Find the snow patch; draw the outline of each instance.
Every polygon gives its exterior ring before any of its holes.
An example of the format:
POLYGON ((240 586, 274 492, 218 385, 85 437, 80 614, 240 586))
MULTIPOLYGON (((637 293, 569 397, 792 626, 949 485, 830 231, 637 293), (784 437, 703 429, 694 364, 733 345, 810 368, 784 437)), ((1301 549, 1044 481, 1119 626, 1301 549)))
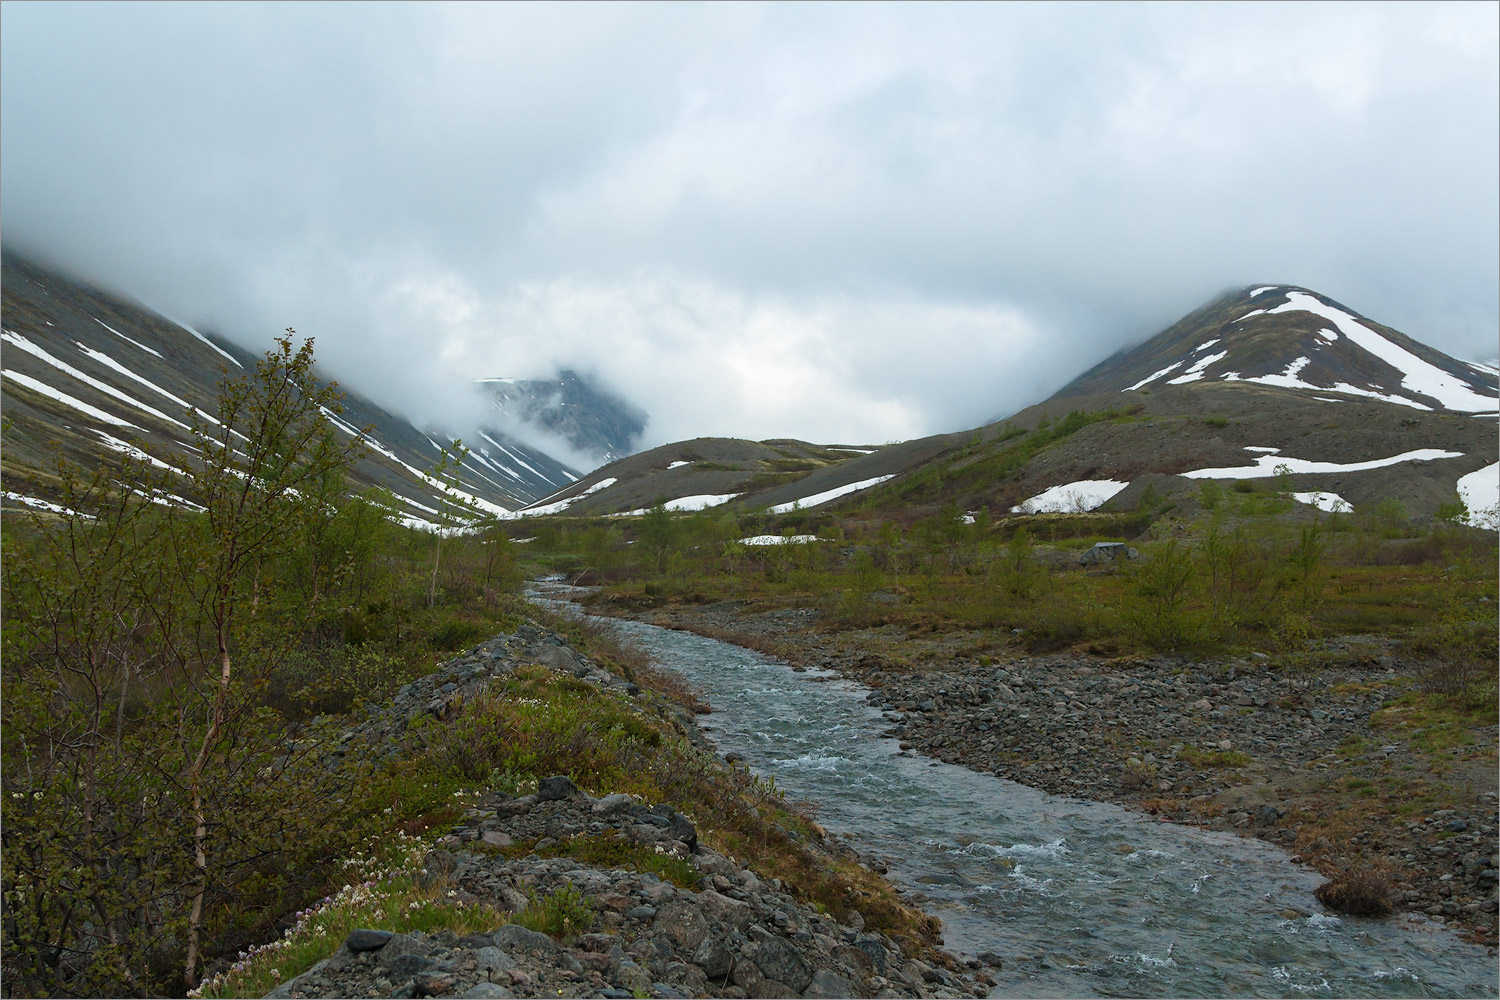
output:
POLYGON ((1291 493, 1292 498, 1298 502, 1314 506, 1318 509, 1326 512, 1339 513, 1353 513, 1353 506, 1336 493, 1320 491, 1307 492, 1291 493))
POLYGON ((1273 455, 1261 455, 1253 466, 1195 470, 1180 474, 1189 479, 1244 479, 1267 478, 1277 475, 1283 465, 1292 474, 1366 471, 1407 462, 1462 457, 1463 453, 1431 449, 1419 449, 1386 458, 1354 463, 1321 462, 1273 455))
POLYGON ((1468 474, 1460 478, 1457 483, 1457 492, 1468 509, 1467 523, 1477 527, 1500 529, 1500 462, 1468 474))
POLYGON ((11 500, 27 506, 55 513, 65 514, 93 519, 92 515, 82 515, 68 508, 39 499, 26 496, 9 491, 4 491, 3 495, 5 499, 11 500))
POLYGON ((1199 345, 1195 348, 1193 353, 1197 353, 1205 350, 1220 342, 1219 338, 1215 338, 1199 345))
POLYGON ((1035 514, 1040 513, 1092 511, 1129 486, 1129 482, 1084 480, 1053 487, 1011 508, 1011 513, 1035 514))
POLYGON ((818 537, 814 535, 799 535, 787 536, 766 534, 738 539, 739 543, 748 546, 771 546, 785 544, 805 544, 818 541, 818 537))
MULTIPOLYGON (((699 511, 725 503, 741 494, 735 493, 730 494, 712 495, 706 494, 689 496, 667 501, 664 506, 667 511, 680 512, 688 512, 699 511)), ((649 508, 641 508, 614 516, 642 516, 649 513, 649 508)))
POLYGON ((1234 320, 1237 323, 1257 315, 1263 314, 1267 311, 1264 309, 1257 309, 1246 313, 1234 320))
POLYGON ((694 463, 681 460, 670 463, 667 467, 668 470, 691 465, 694 463))
MULTIPOLYGON (((1226 357, 1228 351, 1223 351, 1202 358, 1197 361, 1181 376, 1171 379, 1168 384, 1183 384, 1204 378, 1203 370, 1208 366, 1226 357)), ((1209 346, 1217 341, 1212 341, 1203 346, 1209 346)), ((1201 346, 1198 350, 1203 350, 1201 346)))
POLYGON ((1249 296, 1253 298, 1265 292, 1274 290, 1281 286, 1262 286, 1250 291, 1249 296))
POLYGON ((803 509, 819 505, 842 496, 874 486, 893 478, 892 474, 864 480, 838 487, 794 501, 771 506, 769 510, 774 513, 784 513, 797 509, 803 509))
POLYGON ((1244 446, 1243 450, 1269 454, 1275 454, 1279 453, 1281 449, 1273 447, 1259 446, 1244 446))

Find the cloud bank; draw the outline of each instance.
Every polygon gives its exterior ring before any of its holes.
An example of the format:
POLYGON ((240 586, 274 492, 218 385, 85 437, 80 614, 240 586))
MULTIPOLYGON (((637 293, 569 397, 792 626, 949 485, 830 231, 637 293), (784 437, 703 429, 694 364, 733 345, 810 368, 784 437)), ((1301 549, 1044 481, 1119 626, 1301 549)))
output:
POLYGON ((393 409, 459 428, 477 414, 465 378, 548 375, 560 365, 593 372, 652 414, 648 444, 706 434, 872 443, 969 426, 1039 399, 1112 351, 1152 333, 1227 286, 1254 283, 1304 284, 1461 358, 1494 357, 1500 320, 1500 75, 1494 5, 976 6, 69 5, 5 3, 0 37, 0 202, 6 242, 258 349, 286 325, 315 336, 326 370, 393 409))

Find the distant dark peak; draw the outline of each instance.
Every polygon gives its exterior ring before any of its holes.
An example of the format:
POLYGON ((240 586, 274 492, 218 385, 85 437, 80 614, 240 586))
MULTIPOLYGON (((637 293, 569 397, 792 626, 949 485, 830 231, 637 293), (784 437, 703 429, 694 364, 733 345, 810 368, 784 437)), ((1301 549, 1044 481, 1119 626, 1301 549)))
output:
POLYGON ((636 450, 648 416, 645 412, 603 386, 595 378, 565 367, 549 379, 499 378, 480 380, 495 408, 523 430, 525 425, 562 436, 577 450, 605 462, 629 455, 636 450))

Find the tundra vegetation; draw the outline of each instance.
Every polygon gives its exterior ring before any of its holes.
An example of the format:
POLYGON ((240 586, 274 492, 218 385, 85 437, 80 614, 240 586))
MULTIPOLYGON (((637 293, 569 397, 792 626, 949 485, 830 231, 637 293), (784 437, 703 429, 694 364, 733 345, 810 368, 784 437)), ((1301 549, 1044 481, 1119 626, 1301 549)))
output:
MULTIPOLYGON (((336 436, 323 411, 339 412, 337 389, 312 377, 313 349, 289 332, 251 373, 223 382, 217 412, 198 416, 188 447, 172 455, 122 454, 112 467, 81 471, 60 458, 49 491, 61 511, 7 515, 3 525, 3 843, 3 981, 6 995, 257 995, 325 955, 351 926, 472 932, 511 919, 561 933, 579 918, 577 900, 545 899, 516 916, 456 902, 412 877, 426 840, 461 816, 466 797, 563 773, 594 795, 631 792, 693 812, 702 838, 836 913, 857 902, 871 924, 922 948, 936 927, 851 859, 808 848, 822 833, 770 786, 692 746, 669 703, 698 708, 693 691, 603 630, 553 618, 523 601, 517 548, 498 524, 478 522, 446 536, 402 527, 387 494, 346 495, 344 475, 361 444, 336 436), (479 640, 517 629, 529 619, 564 632, 586 655, 645 690, 630 703, 548 670, 520 671, 503 688, 467 704, 452 724, 418 727, 402 745, 367 753, 339 741, 347 713, 376 704, 479 640), (235 956, 264 955, 290 922, 296 947, 277 947, 273 967, 235 956)), ((614 557, 615 536, 588 532, 567 536, 601 560, 614 557)), ((679 571, 678 525, 669 518, 659 557, 662 570, 679 571)), ((661 865, 655 856, 612 863, 661 865)), ((446 468, 463 460, 456 441, 446 468)))

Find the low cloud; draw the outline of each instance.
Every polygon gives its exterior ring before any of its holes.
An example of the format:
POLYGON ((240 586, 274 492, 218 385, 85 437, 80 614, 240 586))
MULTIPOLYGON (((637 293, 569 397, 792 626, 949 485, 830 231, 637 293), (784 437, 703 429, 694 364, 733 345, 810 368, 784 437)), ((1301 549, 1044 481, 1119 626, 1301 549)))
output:
POLYGON ((1117 348, 1148 335, 1228 286, 1264 282, 1304 284, 1459 357, 1493 356, 1500 311, 1497 13, 1493 5, 660 7, 169 5, 72 6, 6 3, 0 40, 0 202, 7 242, 259 349, 286 325, 316 337, 323 367, 388 407, 446 427, 471 425, 485 409, 467 381, 585 367, 652 414, 651 442, 710 434, 871 442, 962 428, 1038 400, 1117 348))

